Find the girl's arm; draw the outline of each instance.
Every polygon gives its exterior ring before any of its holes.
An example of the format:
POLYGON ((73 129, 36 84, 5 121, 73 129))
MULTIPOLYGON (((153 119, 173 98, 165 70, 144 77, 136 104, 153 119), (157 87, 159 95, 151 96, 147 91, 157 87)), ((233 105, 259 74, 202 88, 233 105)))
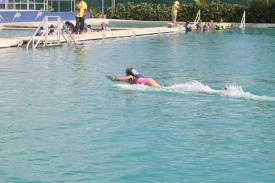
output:
POLYGON ((133 80, 133 76, 129 75, 130 76, 118 76, 114 77, 114 80, 120 81, 124 81, 128 82, 133 80))
POLYGON ((107 78, 113 81, 121 81, 130 82, 131 83, 134 79, 134 77, 130 75, 131 76, 118 76, 114 77, 109 75, 106 75, 107 78))

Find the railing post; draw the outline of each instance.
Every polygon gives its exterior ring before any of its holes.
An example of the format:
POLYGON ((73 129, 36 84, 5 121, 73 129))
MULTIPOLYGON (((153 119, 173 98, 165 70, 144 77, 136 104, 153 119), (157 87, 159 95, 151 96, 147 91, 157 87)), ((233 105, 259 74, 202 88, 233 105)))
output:
POLYGON ((101 0, 102 2, 102 18, 104 18, 104 7, 105 9, 104 5, 105 7, 104 0, 101 0))
POLYGON ((58 41, 59 45, 61 42, 60 37, 61 29, 60 21, 61 23, 60 18, 58 15, 58 23, 57 27, 58 31, 57 30, 58 41))
POLYGON ((27 44, 27 49, 28 49, 30 44, 32 44, 33 49, 40 45, 44 40, 44 45, 42 46, 61 45, 62 41, 62 37, 64 38, 65 42, 69 43, 72 42, 76 45, 77 44, 74 38, 71 34, 65 24, 63 27, 63 19, 59 16, 45 16, 43 20, 39 25, 31 38, 27 44), (49 24, 52 19, 57 23, 55 23, 54 31, 53 35, 49 37, 49 33, 50 29, 49 28, 49 24), (41 35, 41 32, 42 30, 39 29, 42 27, 43 27, 43 31, 41 35), (65 32, 62 31, 62 28, 64 28, 65 32), (37 33, 40 32, 40 33, 38 36, 37 33))
POLYGON ((244 11, 241 22, 240 27, 241 29, 245 29, 246 16, 246 12, 244 11))
POLYGON ((200 10, 199 10, 196 16, 194 23, 195 23, 199 22, 200 18, 200 10))
POLYGON ((48 32, 49 34, 48 27, 48 17, 44 17, 46 18, 46 29, 45 42, 46 44, 48 41, 48 32))

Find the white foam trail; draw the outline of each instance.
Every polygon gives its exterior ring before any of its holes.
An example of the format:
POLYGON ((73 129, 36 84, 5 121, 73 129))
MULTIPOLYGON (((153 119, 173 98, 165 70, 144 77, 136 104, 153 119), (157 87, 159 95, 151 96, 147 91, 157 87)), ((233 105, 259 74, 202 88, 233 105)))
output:
POLYGON ((251 100, 271 101, 275 101, 275 97, 265 96, 260 96, 252 94, 243 90, 241 86, 233 85, 228 85, 223 89, 219 90, 213 89, 207 85, 203 84, 198 81, 191 81, 193 82, 189 82, 180 84, 176 84, 169 86, 166 87, 162 87, 158 89, 143 85, 118 84, 114 85, 120 88, 128 90, 149 91, 160 91, 164 92, 181 93, 190 93, 205 94, 212 95, 223 96, 231 98, 237 98, 251 100))
POLYGON ((145 91, 153 91, 157 90, 155 88, 144 85, 126 84, 117 84, 114 86, 121 88, 121 89, 130 90, 145 91))
POLYGON ((226 90, 222 90, 220 91, 222 96, 225 96, 233 98, 241 98, 253 100, 271 101, 275 101, 275 97, 265 96, 260 96, 252 94, 249 92, 245 92, 242 88, 241 86, 231 85, 225 86, 226 90))
POLYGON ((191 92, 201 93, 214 94, 218 91, 214 90, 207 85, 205 85, 197 81, 191 81, 193 82, 189 82, 181 84, 175 84, 171 86, 165 87, 162 88, 165 89, 169 91, 173 91, 178 93, 191 92))

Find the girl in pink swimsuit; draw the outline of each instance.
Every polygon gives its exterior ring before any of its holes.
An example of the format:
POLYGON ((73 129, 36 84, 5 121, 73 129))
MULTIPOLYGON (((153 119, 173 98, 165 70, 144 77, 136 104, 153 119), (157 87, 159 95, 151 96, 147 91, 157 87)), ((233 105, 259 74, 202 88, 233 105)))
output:
POLYGON ((151 85, 149 83, 151 82, 152 78, 145 78, 139 77, 141 78, 135 78, 133 81, 134 84, 138 84, 151 85))
POLYGON ((145 85, 159 88, 160 86, 154 79, 150 78, 146 78, 144 77, 133 68, 127 68, 125 72, 126 72, 126 76, 119 76, 112 78, 115 80, 120 81, 124 81, 134 84, 141 84, 145 85))

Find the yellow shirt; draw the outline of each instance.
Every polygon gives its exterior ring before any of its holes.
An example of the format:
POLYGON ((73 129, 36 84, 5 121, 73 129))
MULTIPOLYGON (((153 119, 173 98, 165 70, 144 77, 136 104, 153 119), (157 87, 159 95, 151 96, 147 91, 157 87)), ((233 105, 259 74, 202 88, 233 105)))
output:
POLYGON ((87 12, 87 5, 85 1, 81 1, 77 3, 76 8, 77 9, 76 13, 76 17, 84 17, 84 13, 86 9, 87 12))
POLYGON ((173 13, 177 13, 177 12, 179 8, 180 7, 176 4, 173 4, 172 7, 172 11, 173 13))

